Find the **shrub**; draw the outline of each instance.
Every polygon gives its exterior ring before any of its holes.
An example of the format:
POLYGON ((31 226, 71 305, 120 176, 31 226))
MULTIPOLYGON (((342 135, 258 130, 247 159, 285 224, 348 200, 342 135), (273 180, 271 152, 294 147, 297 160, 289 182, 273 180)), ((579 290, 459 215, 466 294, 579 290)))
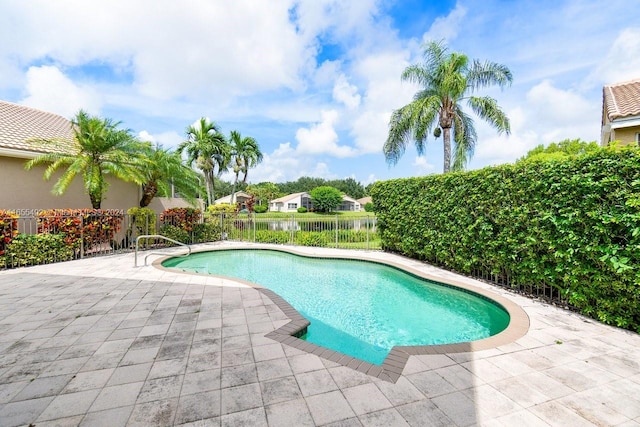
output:
POLYGON ((277 231, 257 230, 255 236, 255 241, 259 243, 285 244, 289 243, 290 239, 290 233, 287 231, 277 231))
POLYGON ((308 211, 306 207, 299 207, 298 209, 297 207, 297 212, 300 213, 307 213, 308 211))
POLYGON ((263 213, 267 212, 268 208, 266 205, 257 205, 253 206, 254 213, 263 213))
POLYGON ((188 208, 171 208, 163 211, 160 216, 160 222, 164 225, 171 225, 179 228, 187 232, 191 232, 195 224, 199 222, 201 213, 200 209, 188 208))
POLYGON ((311 197, 314 209, 321 212, 331 212, 338 208, 342 203, 342 193, 336 188, 329 186, 321 186, 315 188, 309 193, 311 197))
POLYGON ((207 207, 207 212, 212 215, 220 214, 223 213, 228 214, 232 214, 236 212, 236 205, 234 204, 218 204, 214 205, 211 205, 207 207))
POLYGON ((16 237, 7 245, 6 254, 6 264, 10 267, 16 267, 43 264, 71 260, 74 256, 74 250, 65 243, 63 234, 52 234, 46 233, 33 235, 21 234, 16 237))
POLYGON ((156 216, 155 212, 151 209, 144 207, 134 207, 127 210, 127 214, 131 217, 131 226, 135 226, 138 235, 154 234, 156 229, 156 216))
POLYGON ((377 182, 372 189, 383 248, 467 274, 485 277, 491 275, 531 293, 565 301, 584 314, 606 323, 640 331, 640 270, 637 261, 640 257, 640 149, 629 148, 616 151, 604 150, 583 156, 550 162, 524 162, 468 172, 377 182))
POLYGON ((195 224, 193 229, 191 243, 200 243, 217 241, 221 239, 222 230, 219 224, 208 222, 203 223, 195 224))
POLYGON ((329 240, 324 233, 320 232, 297 232, 294 237, 294 241, 296 245, 305 246, 311 246, 324 247, 328 246, 329 240))
POLYGON ((0 256, 4 255, 5 250, 6 246, 11 242, 14 237, 18 235, 18 231, 17 222, 18 216, 15 212, 6 210, 0 210, 0 256))
MULTIPOLYGON (((168 238, 178 241, 178 242, 187 244, 191 242, 190 241, 189 233, 181 228, 173 225, 166 224, 160 227, 160 234, 168 238)), ((168 246, 173 246, 174 244, 170 242, 166 242, 168 246)))
POLYGON ((372 202, 369 202, 364 205, 364 210, 367 212, 374 212, 374 206, 372 202))
POLYGON ((53 210, 40 211, 37 216, 38 229, 38 233, 64 234, 64 243, 70 247, 79 248, 81 243, 83 243, 85 250, 98 245, 112 241, 115 234, 120 230, 124 215, 118 211, 94 209, 51 209, 53 210))

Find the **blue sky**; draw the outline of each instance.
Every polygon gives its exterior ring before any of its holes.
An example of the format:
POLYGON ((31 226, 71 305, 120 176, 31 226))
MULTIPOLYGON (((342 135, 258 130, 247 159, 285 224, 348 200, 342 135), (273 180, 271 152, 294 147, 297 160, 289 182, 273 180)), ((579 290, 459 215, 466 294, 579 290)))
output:
POLYGON ((581 1, 491 0, 433 1, 250 0, 113 0, 106 2, 78 0, 0 0, 0 99, 72 117, 80 108, 121 122, 143 138, 173 148, 185 138, 184 129, 203 115, 218 123, 226 135, 233 129, 257 139, 266 157, 262 164, 249 172, 249 181, 286 181, 309 175, 328 179, 352 177, 366 184, 375 180, 438 173, 442 170, 442 140, 429 139, 424 157, 409 149, 396 166, 387 166, 382 151, 391 112, 409 102, 418 88, 399 80, 403 68, 421 59, 421 45, 428 40, 445 40, 451 49, 482 60, 489 60, 507 65, 514 75, 513 86, 504 90, 492 89, 481 92, 496 98, 511 119, 512 135, 500 136, 477 118, 478 144, 468 169, 514 161, 535 146, 568 138, 599 139, 603 84, 640 78, 640 7, 638 0, 581 1))

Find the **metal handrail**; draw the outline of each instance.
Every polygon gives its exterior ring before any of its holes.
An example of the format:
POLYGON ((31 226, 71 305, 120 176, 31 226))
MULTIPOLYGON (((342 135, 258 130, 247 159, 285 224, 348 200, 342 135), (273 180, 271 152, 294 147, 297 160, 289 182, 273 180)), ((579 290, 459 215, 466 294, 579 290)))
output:
MULTIPOLYGON (((182 246, 186 246, 189 251, 185 254, 177 255, 175 256, 185 257, 191 254, 191 249, 190 245, 175 240, 162 235, 141 235, 136 238, 135 253, 134 263, 134 267, 137 267, 137 260, 139 245, 139 241, 142 239, 147 239, 154 238, 163 239, 182 246)), ((145 256, 144 261, 144 266, 147 266, 147 258, 152 255, 166 255, 166 252, 150 252, 145 256)))

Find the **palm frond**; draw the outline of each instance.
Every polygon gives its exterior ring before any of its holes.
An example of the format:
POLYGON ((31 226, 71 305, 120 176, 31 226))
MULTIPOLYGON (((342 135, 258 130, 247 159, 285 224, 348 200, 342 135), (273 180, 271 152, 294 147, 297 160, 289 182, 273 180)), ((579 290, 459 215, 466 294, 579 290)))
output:
POLYGON ((506 133, 508 136, 510 133, 510 122, 507 116, 498 105, 496 100, 488 96, 486 97, 469 97, 468 102, 475 114, 490 124, 497 130, 498 134, 506 133))

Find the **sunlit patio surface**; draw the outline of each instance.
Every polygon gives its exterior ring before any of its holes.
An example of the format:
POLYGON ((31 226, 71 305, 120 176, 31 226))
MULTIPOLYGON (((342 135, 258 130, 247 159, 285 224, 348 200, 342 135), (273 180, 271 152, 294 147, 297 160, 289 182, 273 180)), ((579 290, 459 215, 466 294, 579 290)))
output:
MULTIPOLYGON (((498 294, 522 307, 530 319, 529 332, 514 341, 480 351, 410 356, 396 383, 363 373, 264 336, 291 321, 279 306, 261 291, 231 280, 163 271, 152 266, 134 268, 134 254, 130 253, 0 272, 0 426, 136 426, 186 425, 203 426, 310 426, 319 425, 364 426, 571 425, 611 425, 640 426, 640 335, 611 327, 568 311, 402 257, 386 253, 296 247, 297 252, 387 260, 445 279, 452 279, 498 294)), ((212 244, 232 248, 234 243, 212 244)))

